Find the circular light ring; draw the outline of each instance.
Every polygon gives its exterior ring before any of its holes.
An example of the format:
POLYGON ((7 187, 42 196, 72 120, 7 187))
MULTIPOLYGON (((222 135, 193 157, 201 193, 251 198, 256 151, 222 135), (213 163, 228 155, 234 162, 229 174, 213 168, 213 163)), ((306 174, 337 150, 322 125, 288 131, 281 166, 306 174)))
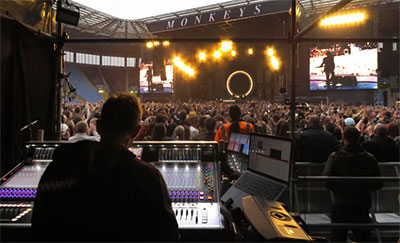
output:
POLYGON ((230 74, 226 82, 226 86, 227 90, 231 96, 233 96, 237 98, 243 98, 247 96, 252 92, 253 88, 254 85, 253 80, 250 74, 242 70, 238 70, 230 74), (233 93, 230 87, 230 85, 231 79, 237 74, 243 74, 248 77, 248 79, 250 82, 250 86, 249 88, 244 95, 238 95, 233 93))

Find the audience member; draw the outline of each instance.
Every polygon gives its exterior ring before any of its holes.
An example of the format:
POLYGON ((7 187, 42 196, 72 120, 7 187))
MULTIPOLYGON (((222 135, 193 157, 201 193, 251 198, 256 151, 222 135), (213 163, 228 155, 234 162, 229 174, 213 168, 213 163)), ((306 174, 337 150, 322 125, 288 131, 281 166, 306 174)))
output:
POLYGON ((216 122, 214 118, 206 118, 204 122, 204 123, 206 130, 206 131, 201 132, 193 138, 193 140, 204 141, 214 141, 215 135, 216 134, 215 130, 216 122))
POLYGON ((251 134, 254 130, 254 126, 251 124, 247 122, 239 120, 241 119, 241 110, 238 105, 233 105, 229 107, 229 117, 231 118, 231 122, 228 123, 221 126, 218 130, 214 139, 216 141, 222 140, 227 141, 229 141, 230 135, 232 133, 251 134))
POLYGON ((399 161, 399 148, 393 139, 387 136, 387 128, 385 124, 376 124, 374 131, 375 137, 370 140, 363 143, 362 146, 370 153, 374 155, 378 162, 392 162, 399 161))
POLYGON ((99 141, 99 138, 94 136, 90 136, 88 135, 89 131, 88 124, 84 121, 80 121, 76 124, 75 129, 75 135, 71 136, 68 140, 70 142, 76 142, 84 140, 99 141))
POLYGON ((277 124, 276 129, 276 136, 285 137, 289 137, 289 125, 288 121, 284 119, 280 119, 277 124))
MULTIPOLYGON (((332 223, 369 223, 369 209, 371 206, 371 197, 370 192, 379 189, 383 186, 382 182, 361 182, 354 181, 350 182, 327 182, 326 187, 333 192, 333 203, 331 209, 331 219, 332 223)), ((344 129, 343 137, 344 147, 330 155, 323 171, 323 175, 328 176, 381 176, 380 169, 374 156, 366 152, 362 146, 358 142, 361 133, 353 126, 349 126, 344 129)), ((332 228, 330 239, 333 242, 346 242, 348 229, 346 228, 332 228)), ((356 241, 371 242, 370 229, 366 228, 352 228, 356 241)))
POLYGON ((297 145, 298 157, 297 161, 314 162, 320 163, 325 162, 330 154, 338 148, 338 141, 328 132, 322 129, 320 125, 320 121, 318 116, 312 115, 309 119, 309 126, 302 132, 297 140, 297 145))

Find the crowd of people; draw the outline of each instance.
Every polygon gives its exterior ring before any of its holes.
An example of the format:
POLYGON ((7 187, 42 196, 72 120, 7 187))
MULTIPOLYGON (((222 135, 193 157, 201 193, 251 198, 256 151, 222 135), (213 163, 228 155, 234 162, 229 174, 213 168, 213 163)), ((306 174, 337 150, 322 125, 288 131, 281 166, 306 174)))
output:
MULTIPOLYGON (((342 142, 342 134, 346 126, 355 126, 360 132, 360 142, 366 150, 375 155, 378 161, 398 161, 398 149, 400 142, 399 130, 400 122, 400 109, 393 107, 371 106, 367 105, 351 106, 340 104, 310 104, 306 103, 297 106, 295 117, 295 129, 297 140, 296 146, 298 151, 296 161, 325 162, 331 152, 335 151, 342 142)), ((135 140, 150 140, 157 141, 180 140, 226 140, 230 137, 222 137, 217 132, 220 127, 232 121, 232 115, 229 108, 233 106, 238 107, 239 113, 237 119, 251 125, 251 132, 287 137, 290 137, 290 109, 289 105, 274 103, 255 101, 233 104, 221 102, 209 102, 190 101, 186 102, 170 102, 166 103, 150 102, 141 103, 143 115, 141 122, 141 128, 135 140)), ((104 101, 94 103, 64 104, 61 131, 63 140, 77 141, 86 139, 99 141, 100 137, 97 131, 96 122, 101 114, 101 109, 104 101)), ((224 130, 229 133, 225 126, 224 130)))
MULTIPOLYGON (((160 141, 177 140, 193 140, 228 141, 232 133, 259 133, 285 137, 290 136, 290 109, 288 105, 264 102, 247 102, 232 104, 221 102, 200 102, 196 101, 159 103, 151 102, 140 103, 136 96, 120 94, 104 102, 77 104, 63 104, 63 116, 61 128, 63 140, 75 141, 56 150, 53 161, 46 170, 39 184, 32 224, 34 235, 38 240, 52 240, 59 239, 60 235, 69 235, 62 240, 82 241, 112 240, 175 241, 179 239, 178 225, 168 196, 167 187, 160 173, 157 169, 135 157, 128 149, 133 141, 150 140, 160 141), (127 216, 113 213, 113 208, 106 205, 127 203, 134 206, 125 213, 131 218, 139 218, 134 226, 137 231, 133 235, 131 225, 124 222, 127 216), (122 197, 110 197, 100 203, 95 203, 96 207, 92 208, 92 199, 105 192, 110 194, 118 192, 122 197), (104 221, 118 223, 110 230, 104 221), (73 224, 78 216, 82 218, 78 224, 73 224), (131 185, 138 185, 135 190, 131 191, 131 185), (59 185, 60 189, 54 190, 54 184, 59 185), (60 205, 67 210, 59 211, 60 205)), ((295 119, 296 161, 325 162, 323 176, 382 176, 377 162, 399 161, 399 137, 400 110, 395 107, 383 107, 362 105, 350 106, 335 104, 304 104, 296 107, 295 119)), ((327 182, 326 187, 333 192, 333 202, 331 206, 331 223, 369 223, 369 212, 371 205, 371 191, 378 190, 384 185, 380 180, 366 183, 327 182)), ((332 228, 330 239, 334 242, 345 242, 347 238, 347 228, 332 228)), ((369 229, 357 228, 352 230, 357 241, 371 241, 369 229)))

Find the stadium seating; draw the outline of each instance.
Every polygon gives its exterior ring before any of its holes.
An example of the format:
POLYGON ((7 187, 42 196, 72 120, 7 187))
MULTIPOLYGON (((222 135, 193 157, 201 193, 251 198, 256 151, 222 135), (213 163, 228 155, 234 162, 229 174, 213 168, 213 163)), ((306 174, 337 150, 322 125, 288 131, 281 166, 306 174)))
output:
POLYGON ((70 81, 72 84, 77 90, 77 95, 86 101, 92 102, 96 102, 102 100, 103 98, 97 91, 96 89, 77 66, 69 64, 67 64, 66 67, 66 73, 67 73, 71 72, 70 77, 70 81))

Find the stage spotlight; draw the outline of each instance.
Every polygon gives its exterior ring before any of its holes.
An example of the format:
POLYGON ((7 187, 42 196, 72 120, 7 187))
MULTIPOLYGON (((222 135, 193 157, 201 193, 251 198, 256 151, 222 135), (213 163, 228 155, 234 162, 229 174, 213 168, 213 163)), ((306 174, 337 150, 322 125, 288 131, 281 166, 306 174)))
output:
POLYGON ((248 54, 251 55, 253 55, 254 52, 252 48, 249 48, 248 50, 248 54))
POLYGON ((231 53, 232 57, 235 57, 237 53, 235 50, 232 50, 231 53))
POLYGON ((275 51, 274 50, 273 48, 268 48, 267 51, 267 55, 271 57, 274 56, 275 51))
POLYGON ((185 64, 181 58, 179 57, 175 57, 173 60, 175 66, 177 66, 179 70, 180 70, 187 74, 187 75, 191 77, 195 75, 195 70, 191 67, 185 64))
POLYGON ((167 47, 168 46, 170 45, 170 42, 166 40, 167 41, 163 41, 163 46, 167 47))
POLYGON ((214 59, 219 59, 221 56, 221 51, 217 50, 215 51, 214 51, 213 55, 214 59))
POLYGON ((321 20, 320 25, 323 27, 339 25, 352 24, 363 22, 366 18, 366 14, 362 12, 358 12, 354 13, 350 13, 327 17, 321 20))
POLYGON ((158 41, 154 41, 153 44, 155 46, 159 46, 160 44, 160 42, 158 41))
POLYGON ((277 70, 279 70, 280 66, 280 61, 275 56, 271 56, 270 59, 270 61, 272 69, 276 71, 277 70))
POLYGON ((231 50, 232 50, 232 41, 222 41, 221 44, 221 48, 220 48, 222 52, 227 52, 231 50))
POLYGON ((147 48, 153 48, 153 43, 151 42, 147 42, 146 45, 147 48))
POLYGON ((201 52, 198 54, 198 58, 201 62, 202 61, 206 60, 207 57, 205 52, 201 52))

